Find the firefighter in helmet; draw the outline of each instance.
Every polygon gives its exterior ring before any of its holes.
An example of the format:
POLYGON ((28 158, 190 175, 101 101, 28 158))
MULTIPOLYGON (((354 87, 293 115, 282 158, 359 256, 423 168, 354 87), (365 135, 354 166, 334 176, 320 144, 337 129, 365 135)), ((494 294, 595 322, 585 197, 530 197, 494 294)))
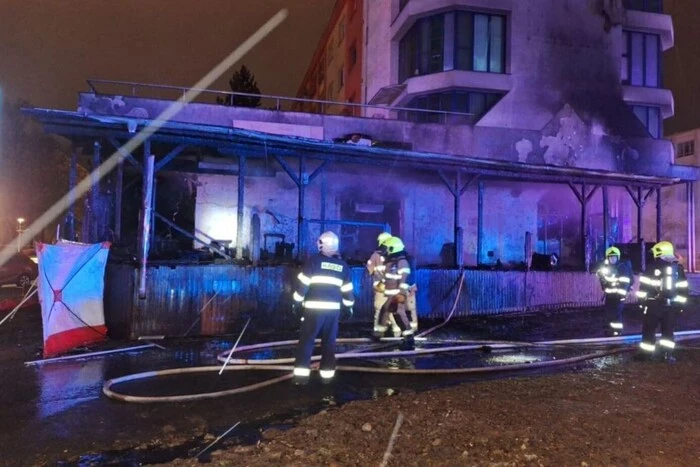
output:
POLYGON ((623 327, 623 309, 625 300, 629 292, 632 282, 633 275, 630 262, 626 260, 621 260, 621 252, 617 247, 613 246, 606 249, 605 254, 606 258, 604 263, 597 273, 599 279, 605 296, 604 301, 605 313, 609 323, 607 333, 613 336, 622 335, 623 327))
POLYGON ((397 237, 392 237, 385 242, 387 253, 386 268, 384 276, 384 293, 386 300, 382 308, 375 333, 383 334, 386 330, 385 320, 388 315, 393 316, 400 329, 403 338, 400 348, 404 350, 414 350, 414 335, 417 328, 417 315, 414 296, 411 304, 408 299, 411 292, 415 295, 415 287, 412 292, 410 282, 411 269, 403 241, 397 237))
POLYGON ((293 373, 295 384, 307 384, 310 374, 310 363, 314 347, 315 339, 320 332, 322 341, 321 350, 320 374, 322 381, 327 382, 334 377, 336 364, 335 351, 339 317, 342 310, 351 316, 354 303, 353 285, 350 270, 346 262, 338 256, 339 240, 335 233, 329 231, 322 233, 318 240, 318 254, 308 259, 297 277, 298 281, 293 297, 296 310, 301 310, 301 322, 300 333, 293 373))
MULTIPOLYGON (((374 304, 374 315, 373 326, 375 337, 381 337, 377 327, 379 323, 379 317, 381 309, 387 299, 384 293, 384 283, 385 263, 387 254, 385 244, 392 236, 386 232, 382 232, 377 238, 377 248, 372 254, 366 265, 368 271, 372 279, 374 295, 373 306, 374 304)), ((384 326, 390 325, 394 337, 398 337, 402 334, 392 315, 388 315, 385 319, 384 326)))
POLYGON ((655 328, 661 323, 661 338, 658 343, 662 350, 662 359, 669 362, 675 362, 672 352, 675 347, 674 333, 676 314, 681 311, 687 302, 688 292, 688 282, 684 270, 675 257, 673 244, 667 241, 662 241, 655 244, 651 249, 654 258, 640 277, 640 285, 637 295, 645 307, 639 357, 643 359, 651 357, 656 349, 655 328))

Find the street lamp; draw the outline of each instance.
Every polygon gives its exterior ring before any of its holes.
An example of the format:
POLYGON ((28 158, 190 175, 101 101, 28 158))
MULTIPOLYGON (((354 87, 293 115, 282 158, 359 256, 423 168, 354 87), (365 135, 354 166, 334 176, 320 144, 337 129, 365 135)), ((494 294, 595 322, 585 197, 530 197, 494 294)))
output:
POLYGON ((17 233, 18 231, 17 244, 17 251, 21 253, 21 249, 22 243, 21 238, 23 231, 22 227, 24 222, 25 222, 25 219, 21 217, 17 219, 18 226, 17 233))

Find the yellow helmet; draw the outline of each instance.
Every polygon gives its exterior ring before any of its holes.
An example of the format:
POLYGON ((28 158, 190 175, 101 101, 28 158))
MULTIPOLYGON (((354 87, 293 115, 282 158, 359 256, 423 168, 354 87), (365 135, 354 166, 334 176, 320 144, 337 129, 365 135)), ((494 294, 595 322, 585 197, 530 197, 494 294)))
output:
POLYGON ((390 233, 385 232, 381 232, 377 238, 377 242, 378 246, 382 246, 386 241, 392 237, 390 233))
POLYGON ((617 256, 618 258, 621 256, 621 252, 620 251, 617 247, 612 246, 608 248, 607 248, 605 252, 605 256, 607 257, 612 256, 617 256))
POLYGON ((674 256, 674 248, 672 243, 667 241, 662 241, 655 244, 651 249, 654 258, 658 258, 664 256, 674 256))
POLYGON ((393 236, 387 240, 384 244, 389 254, 393 254, 398 253, 404 251, 405 247, 404 243, 402 241, 399 237, 393 237, 393 236))

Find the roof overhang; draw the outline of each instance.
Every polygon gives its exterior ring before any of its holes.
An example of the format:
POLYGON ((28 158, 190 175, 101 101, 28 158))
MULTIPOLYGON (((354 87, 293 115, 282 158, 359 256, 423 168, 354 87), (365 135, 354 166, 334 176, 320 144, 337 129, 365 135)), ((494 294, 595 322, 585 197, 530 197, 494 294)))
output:
POLYGON ((224 158, 234 154, 254 158, 262 158, 273 155, 296 157, 305 156, 313 159, 355 164, 386 166, 400 161, 402 167, 436 171, 440 170, 457 171, 494 179, 548 183, 584 183, 594 185, 617 185, 657 187, 700 179, 700 170, 683 166, 671 166, 668 176, 645 175, 578 168, 514 162, 465 156, 459 156, 337 143, 298 137, 277 135, 235 128, 168 121, 162 122, 121 117, 86 115, 77 112, 43 109, 24 109, 24 112, 40 121, 47 132, 75 139, 106 138, 128 139, 154 122, 159 128, 149 137, 154 141, 173 144, 185 144, 216 149, 224 158))

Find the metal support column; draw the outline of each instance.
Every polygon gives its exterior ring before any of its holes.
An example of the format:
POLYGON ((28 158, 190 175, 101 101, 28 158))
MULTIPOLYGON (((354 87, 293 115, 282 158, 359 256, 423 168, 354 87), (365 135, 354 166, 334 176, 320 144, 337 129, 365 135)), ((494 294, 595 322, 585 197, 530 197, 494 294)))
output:
POLYGON ((590 272, 590 263, 591 261, 589 249, 588 220, 586 193, 586 185, 584 182, 582 185, 582 197, 583 199, 581 203, 581 225, 580 223, 583 252, 583 259, 585 270, 586 272, 590 272))
POLYGON ((687 253, 687 264, 689 272, 696 272, 696 248, 695 203, 694 182, 687 182, 686 185, 687 211, 687 246, 688 244, 687 253))
POLYGON ((238 183, 237 206, 237 220, 236 243, 236 259, 241 260, 243 257, 243 245, 244 213, 245 193, 244 193, 246 169, 246 157, 240 154, 239 158, 238 183))
POLYGON ((91 187, 90 196, 90 225, 88 242, 97 242, 101 240, 99 237, 100 233, 98 228, 102 227, 98 221, 98 210, 100 187, 100 176, 99 169, 101 162, 101 144, 97 141, 95 141, 93 146, 92 165, 91 187))
POLYGON ((457 268, 462 268, 464 263, 463 254, 463 230, 461 226, 461 197, 471 183, 477 176, 471 176, 467 182, 462 186, 462 181, 461 172, 457 170, 454 184, 450 182, 442 171, 437 172, 439 176, 450 191, 454 198, 454 266, 457 268))
POLYGON ((661 241, 662 223, 662 212, 661 193, 661 189, 657 187, 656 192, 656 241, 659 242, 661 241))
POLYGON ((310 175, 306 171, 306 159, 303 155, 299 159, 299 175, 297 176, 287 162, 281 156, 274 156, 277 161, 280 165, 295 183, 299 189, 298 210, 298 241, 297 260, 303 260, 304 254, 307 225, 307 221, 305 218, 305 189, 313 180, 323 173, 324 169, 329 162, 328 160, 323 161, 310 175))
POLYGON ((305 191, 309 181, 306 171, 306 161, 304 156, 299 157, 299 178, 298 215, 298 260, 303 261, 306 257, 305 253, 306 225, 304 216, 305 214, 305 191))
POLYGON ((321 196, 320 217, 321 221, 320 228, 320 232, 325 232, 326 208, 327 188, 327 177, 325 171, 321 175, 321 196))
POLYGON ((150 234, 152 214, 153 196, 153 181, 154 175, 155 157, 150 154, 150 140, 146 140, 143 145, 144 149, 144 164, 142 194, 142 206, 140 218, 139 233, 139 260, 138 283, 138 295, 140 299, 144 299, 146 295, 146 276, 150 234))
POLYGON ((75 226, 75 207, 76 199, 73 190, 75 189, 77 181, 77 148, 73 147, 70 160, 69 179, 69 210, 67 216, 66 228, 67 232, 65 238, 73 241, 77 240, 75 226))
POLYGON ((482 252, 483 246, 483 209, 484 187, 484 182, 480 180, 478 183, 478 198, 477 221, 477 234, 476 263, 478 267, 481 263, 482 252))
POLYGON ((643 188, 639 187, 638 186, 636 194, 629 186, 624 186, 633 200, 637 207, 637 240, 640 245, 641 250, 640 253, 641 255, 640 262, 642 270, 644 270, 646 266, 646 251, 645 243, 642 237, 643 209, 649 197, 655 192, 655 188, 650 188, 647 193, 643 196, 643 188))
POLYGON ((123 195, 123 162, 120 161, 117 165, 115 187, 115 204, 114 227, 114 238, 115 242, 119 242, 121 237, 122 211, 123 195))
POLYGON ((578 191, 578 188, 571 183, 568 183, 581 205, 581 221, 580 226, 581 230, 582 250, 582 257, 585 269, 586 272, 590 272, 591 252, 589 234, 589 227, 587 205, 595 194, 599 187, 598 185, 594 186, 590 191, 587 191, 587 187, 585 183, 582 183, 581 188, 581 192, 578 191))
POLYGON ((155 174, 155 162, 154 165, 154 170, 152 186, 151 212, 151 217, 150 240, 150 248, 154 248, 156 244, 156 225, 155 220, 157 193, 157 187, 158 183, 157 178, 155 174))
POLYGON ((637 235, 638 241, 642 242, 643 234, 643 208, 645 203, 642 201, 642 188, 637 188, 637 199, 641 201, 637 203, 637 235))
POLYGON ((603 186, 602 189, 603 216, 603 226, 604 246, 605 251, 610 245, 609 236, 610 238, 609 225, 609 192, 607 186, 603 186))

